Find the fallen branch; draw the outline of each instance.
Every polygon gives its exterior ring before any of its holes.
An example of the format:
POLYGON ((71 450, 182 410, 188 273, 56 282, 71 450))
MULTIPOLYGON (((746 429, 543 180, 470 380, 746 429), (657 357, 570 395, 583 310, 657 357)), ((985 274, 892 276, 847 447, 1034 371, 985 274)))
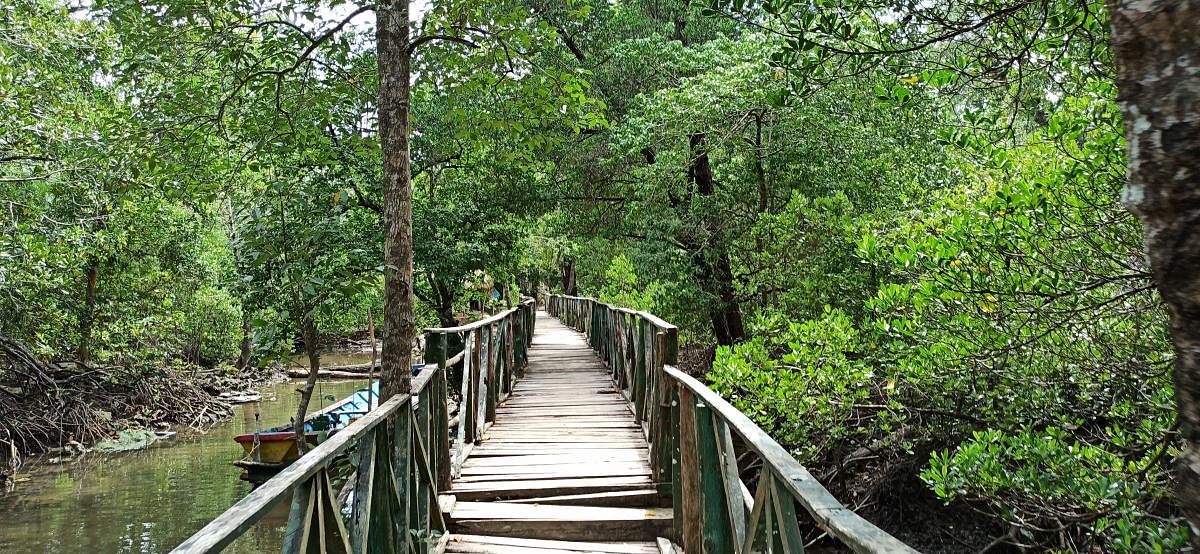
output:
MULTIPOLYGON (((320 369, 318 372, 318 377, 324 377, 344 379, 365 379, 369 376, 367 372, 332 370, 320 369)), ((287 372, 288 376, 294 378, 307 378, 309 375, 309 371, 300 369, 289 369, 287 372)))

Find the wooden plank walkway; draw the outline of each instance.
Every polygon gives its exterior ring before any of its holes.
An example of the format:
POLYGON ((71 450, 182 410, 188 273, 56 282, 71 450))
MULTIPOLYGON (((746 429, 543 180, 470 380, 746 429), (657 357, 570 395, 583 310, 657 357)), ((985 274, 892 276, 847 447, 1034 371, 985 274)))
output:
POLYGON ((614 387, 607 370, 588 345, 584 337, 543 312, 538 312, 534 340, 525 374, 506 401, 497 407, 495 422, 475 445, 441 505, 449 520, 452 535, 446 551, 454 553, 496 553, 525 552, 543 554, 561 552, 660 553, 657 538, 671 535, 672 515, 669 500, 660 496, 651 476, 647 443, 624 396, 614 387))

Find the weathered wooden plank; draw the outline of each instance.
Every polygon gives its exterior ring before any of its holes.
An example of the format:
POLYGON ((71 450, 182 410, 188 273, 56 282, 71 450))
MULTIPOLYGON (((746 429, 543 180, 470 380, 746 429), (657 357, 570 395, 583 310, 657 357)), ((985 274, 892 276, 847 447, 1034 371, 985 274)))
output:
POLYGON ((478 380, 476 396, 473 404, 474 414, 475 433, 474 437, 477 441, 481 435, 488 420, 486 416, 489 396, 488 388, 490 384, 488 377, 489 369, 489 360, 491 355, 490 344, 490 333, 491 325, 476 329, 479 338, 480 352, 478 357, 479 365, 479 370, 476 375, 478 380))
POLYGON ((377 482, 376 474, 379 469, 376 465, 376 436, 381 433, 382 426, 361 439, 356 447, 357 463, 357 473, 355 482, 354 501, 350 525, 352 551, 357 554, 365 552, 374 497, 374 488, 377 482))
POLYGON ((650 469, 648 465, 639 461, 630 462, 626 461, 608 462, 595 461, 570 464, 548 464, 513 466, 465 466, 462 473, 464 477, 472 475, 505 475, 550 474, 558 473, 562 474, 602 476, 607 475, 642 474, 649 475, 650 469))
POLYGON ((528 416, 518 420, 499 421, 494 425, 493 429, 518 428, 527 428, 541 426, 551 426, 576 425, 585 426, 589 425, 598 426, 609 424, 619 424, 640 429, 640 426, 622 415, 590 414, 567 414, 556 416, 528 416))
POLYGON ((644 450, 629 449, 599 450, 576 451, 561 453, 543 453, 531 455, 523 455, 484 457, 471 457, 463 466, 464 470, 470 467, 484 467, 573 464, 591 462, 618 462, 647 464, 648 458, 644 450))
POLYGON ((671 508, 658 508, 652 509, 584 506, 546 506, 534 504, 478 502, 460 502, 455 505, 452 515, 455 520, 470 518, 499 518, 515 520, 520 519, 569 521, 581 521, 621 519, 640 520, 667 517, 671 516, 671 508))
POLYGON ((670 507, 669 499, 665 498, 654 489, 641 489, 639 490, 617 491, 538 497, 519 499, 502 500, 501 503, 523 503, 560 504, 580 506, 652 507, 670 507))
POLYGON ((745 540, 748 511, 744 493, 744 486, 739 477, 736 456, 733 446, 731 435, 725 422, 714 413, 709 413, 716 436, 715 444, 720 465, 719 471, 726 502, 725 510, 731 527, 734 548, 740 549, 745 540))
MULTIPOLYGON (((489 443, 485 442, 471 450, 471 456, 486 456, 522 454, 543 454, 549 452, 581 451, 596 450, 599 445, 577 442, 546 443, 542 444, 513 444, 489 443)), ((638 444, 627 444, 618 448, 631 450, 644 449, 644 445, 638 444)), ((617 449, 611 445, 606 445, 617 449)))
POLYGON ((300 551, 303 545, 308 542, 308 535, 311 529, 310 522, 313 510, 313 481, 310 480, 295 487, 285 531, 283 549, 283 553, 291 553, 300 551))
POLYGON ((460 476, 456 482, 464 486, 491 483, 511 482, 515 480, 529 481, 575 479, 610 478, 624 477, 645 479, 646 482, 650 482, 650 475, 648 470, 629 470, 627 471, 611 471, 595 472, 589 471, 507 474, 485 474, 460 476))
POLYGON ((662 534, 665 528, 669 527, 669 519, 659 518, 584 520, 565 525, 562 520, 504 519, 456 519, 456 525, 460 532, 558 540, 606 540, 615 537, 650 540, 662 534))
POLYGON ((582 416, 616 418, 622 418, 631 423, 633 422, 632 414, 627 407, 621 404, 610 402, 588 402, 582 400, 578 402, 566 402, 559 404, 525 405, 507 406, 500 408, 499 412, 508 415, 507 423, 517 424, 526 419, 535 419, 540 417, 553 418, 571 416, 577 417, 582 416))
POLYGON ((455 483, 449 491, 461 500, 495 499, 562 495, 609 491, 645 489, 653 483, 648 477, 606 477, 600 478, 557 479, 525 481, 520 480, 482 483, 455 483))
POLYGON ((440 494, 437 500, 439 510, 443 513, 449 514, 458 500, 454 495, 446 494, 440 494))
POLYGON ((522 430, 504 429, 506 430, 489 429, 484 438, 498 439, 503 438, 547 438, 551 439, 560 438, 566 439, 581 438, 590 438, 614 440, 632 440, 636 442, 643 438, 640 431, 635 429, 609 428, 586 428, 555 427, 551 428, 522 430))
POLYGON ((654 554, 653 543, 619 542, 593 542, 557 541, 460 534, 454 534, 450 540, 450 548, 455 548, 461 545, 507 546, 523 548, 523 552, 529 552, 533 554, 543 554, 542 550, 550 549, 571 552, 587 552, 609 554, 654 554))
MULTIPOLYGON (((700 522, 702 529, 703 553, 714 554, 735 553, 739 545, 735 546, 735 533, 733 529, 733 517, 728 514, 730 504, 725 483, 725 476, 712 415, 708 407, 702 403, 697 403, 695 409, 695 429, 697 441, 697 456, 699 461, 701 493, 700 522)), ((740 517, 742 508, 738 504, 736 516, 740 517)))
POLYGON ((495 315, 463 326, 443 328, 426 328, 426 332, 430 332, 443 334, 460 333, 475 330, 480 327, 502 320, 518 311, 520 307, 514 307, 501 312, 495 315))
POLYGON ((629 415, 632 420, 632 414, 624 404, 606 403, 604 404, 596 404, 580 405, 576 404, 565 406, 535 406, 523 407, 509 406, 502 410, 511 417, 517 418, 542 416, 555 417, 574 415, 602 415, 614 417, 619 416, 623 417, 629 415))

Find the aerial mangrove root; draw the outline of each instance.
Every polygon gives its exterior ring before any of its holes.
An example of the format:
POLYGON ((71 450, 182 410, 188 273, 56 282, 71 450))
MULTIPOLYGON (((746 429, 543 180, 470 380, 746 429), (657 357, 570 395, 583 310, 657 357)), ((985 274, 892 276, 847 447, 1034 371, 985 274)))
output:
POLYGON ((141 427, 160 422, 196 426, 218 421, 232 414, 231 408, 204 389, 195 375, 182 376, 166 368, 133 375, 119 368, 78 367, 73 364, 46 363, 19 341, 0 334, 0 479, 18 470, 27 456, 60 448, 79 450, 124 428, 141 427))

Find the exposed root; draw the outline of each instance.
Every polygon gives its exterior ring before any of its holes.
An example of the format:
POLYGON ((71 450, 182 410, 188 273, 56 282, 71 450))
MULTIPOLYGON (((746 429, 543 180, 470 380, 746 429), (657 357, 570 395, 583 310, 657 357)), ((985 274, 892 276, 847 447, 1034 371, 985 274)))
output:
POLYGON ((135 377, 123 374, 119 368, 91 368, 43 362, 20 342, 0 335, 0 476, 11 474, 19 469, 27 456, 59 448, 91 444, 123 428, 149 425, 160 422, 194 426, 202 426, 233 415, 229 405, 217 399, 200 384, 209 376, 193 374, 185 376, 166 368, 135 377))

